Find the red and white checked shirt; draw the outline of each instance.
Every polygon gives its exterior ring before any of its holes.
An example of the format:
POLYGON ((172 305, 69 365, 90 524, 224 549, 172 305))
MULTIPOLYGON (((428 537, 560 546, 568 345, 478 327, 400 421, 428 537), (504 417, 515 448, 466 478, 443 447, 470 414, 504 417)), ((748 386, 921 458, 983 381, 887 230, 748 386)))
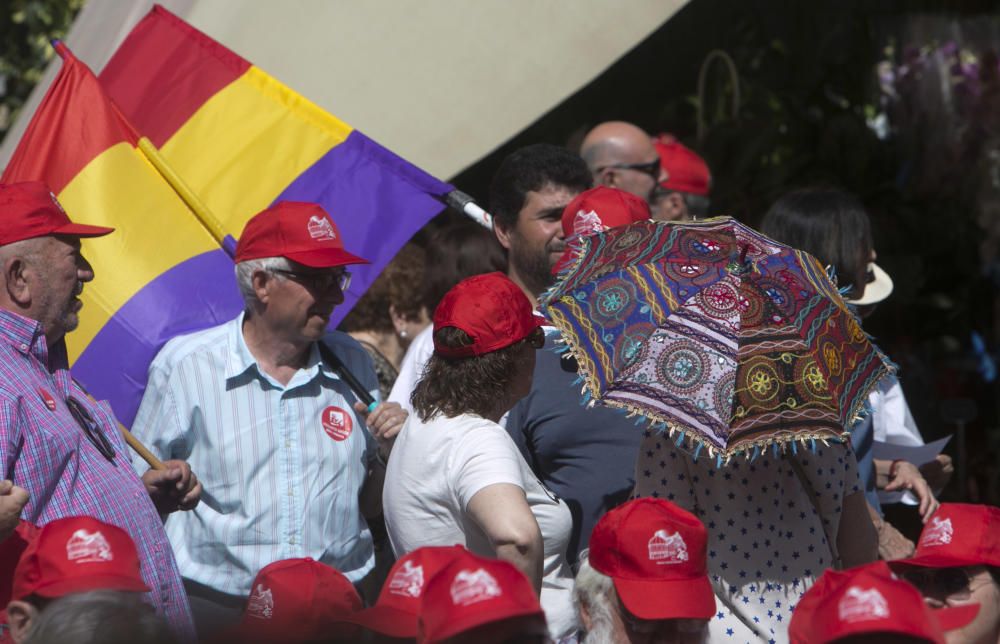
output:
POLYGON ((87 515, 127 530, 138 548, 143 579, 151 589, 147 599, 168 620, 183 642, 193 640, 194 631, 190 610, 177 565, 158 512, 130 462, 130 456, 107 401, 93 402, 82 388, 72 380, 61 345, 51 353, 55 368, 48 368, 50 356, 40 323, 0 308, 0 462, 5 476, 30 492, 30 500, 21 517, 40 526, 60 517, 87 515), (71 397, 83 405, 100 426, 116 452, 112 463, 98 451, 72 416, 65 401, 71 397))

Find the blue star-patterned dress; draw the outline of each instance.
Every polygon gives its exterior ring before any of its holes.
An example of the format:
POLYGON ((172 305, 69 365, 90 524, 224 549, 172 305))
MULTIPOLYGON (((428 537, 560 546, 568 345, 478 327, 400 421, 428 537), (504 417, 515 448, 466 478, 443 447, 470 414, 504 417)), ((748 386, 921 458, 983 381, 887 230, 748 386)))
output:
POLYGON ((833 565, 833 554, 826 537, 836 540, 844 495, 862 491, 854 456, 845 444, 817 445, 815 452, 800 446, 796 454, 775 457, 769 454, 750 462, 740 458, 716 469, 714 459, 701 458, 697 462, 674 445, 674 441, 655 432, 647 432, 637 461, 636 496, 652 496, 667 499, 695 513, 708 527, 708 570, 717 597, 717 614, 710 622, 710 642, 788 642, 787 626, 798 599, 822 572, 833 565), (798 458, 802 473, 817 497, 814 503, 789 460, 798 458))

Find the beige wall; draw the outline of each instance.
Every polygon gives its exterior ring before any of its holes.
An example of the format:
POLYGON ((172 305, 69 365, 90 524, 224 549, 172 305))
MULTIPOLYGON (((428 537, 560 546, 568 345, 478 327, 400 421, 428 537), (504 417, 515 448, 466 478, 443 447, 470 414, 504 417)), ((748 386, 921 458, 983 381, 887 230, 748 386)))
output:
MULTIPOLYGON (((603 71, 673 15, 687 0, 289 0, 162 0, 162 4, 280 80, 397 153, 445 180, 480 159, 603 71)), ((127 33, 152 5, 145 0, 88 0, 66 41, 79 57, 98 72, 127 33)), ((0 150, 0 162, 6 162, 27 121, 24 114, 0 150)), ((42 91, 36 90, 31 107, 36 106, 42 91)))

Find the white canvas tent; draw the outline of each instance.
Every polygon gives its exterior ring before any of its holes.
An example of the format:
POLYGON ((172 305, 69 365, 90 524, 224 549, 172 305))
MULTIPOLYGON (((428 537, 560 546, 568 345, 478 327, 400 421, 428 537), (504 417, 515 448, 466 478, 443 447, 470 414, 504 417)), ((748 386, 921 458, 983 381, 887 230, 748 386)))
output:
MULTIPOLYGON (((687 0, 336 0, 160 0, 164 6, 340 118, 432 174, 447 180, 490 152, 594 78, 668 20, 687 0)), ((148 0, 88 0, 66 38, 68 46, 98 73, 128 32, 153 4, 148 0)), ((5 165, 60 63, 56 59, 0 148, 0 165, 5 165)))

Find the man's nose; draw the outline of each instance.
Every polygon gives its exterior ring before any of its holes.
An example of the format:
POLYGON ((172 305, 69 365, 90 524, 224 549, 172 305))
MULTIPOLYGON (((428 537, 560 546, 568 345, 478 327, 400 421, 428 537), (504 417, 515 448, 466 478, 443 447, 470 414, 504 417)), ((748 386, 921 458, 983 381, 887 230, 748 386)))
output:
POLYGON ((80 254, 77 270, 78 279, 83 282, 88 282, 93 280, 95 275, 92 265, 80 254))

